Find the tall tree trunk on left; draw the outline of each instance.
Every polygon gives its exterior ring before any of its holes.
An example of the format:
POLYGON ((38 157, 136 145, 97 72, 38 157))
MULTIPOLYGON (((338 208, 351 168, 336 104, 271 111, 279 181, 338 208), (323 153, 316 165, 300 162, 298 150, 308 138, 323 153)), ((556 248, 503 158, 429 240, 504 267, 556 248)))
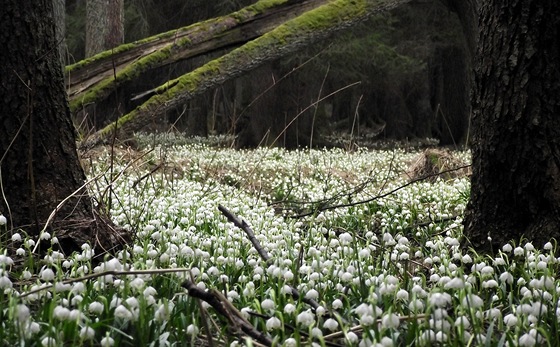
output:
POLYGON ((86 7, 86 58, 94 55, 97 53, 116 47, 124 42, 124 0, 87 0, 86 7))
POLYGON ((43 229, 52 212, 56 211, 55 217, 48 226, 47 231, 58 238, 61 248, 67 252, 78 249, 86 241, 93 245, 98 241, 105 249, 118 241, 107 232, 96 213, 86 190, 81 188, 86 180, 76 150, 75 133, 65 93, 61 66, 56 43, 52 0, 37 0, 31 1, 5 0, 0 13, 0 41, 4 47, 10 47, 10 54, 0 55, 0 124, 0 169, 3 197, 0 201, 0 212, 8 218, 11 230, 24 229, 28 234, 37 236, 43 229), (61 204, 64 199, 71 196, 66 202, 61 204))

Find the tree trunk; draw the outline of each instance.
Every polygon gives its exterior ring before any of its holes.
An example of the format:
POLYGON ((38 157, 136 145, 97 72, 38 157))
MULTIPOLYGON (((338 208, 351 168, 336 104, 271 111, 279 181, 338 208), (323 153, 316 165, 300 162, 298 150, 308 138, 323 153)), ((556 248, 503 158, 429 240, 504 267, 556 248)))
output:
POLYGON ((522 236, 541 245, 553 238, 560 240, 560 2, 554 0, 496 0, 484 2, 480 8, 480 31, 475 68, 475 86, 473 104, 473 126, 475 131, 472 145, 473 167, 471 195, 465 218, 465 234, 476 249, 484 251, 491 251, 512 240, 518 242, 522 236))
POLYGON ((87 0, 86 9, 86 58, 121 45, 124 41, 124 0, 87 0))
POLYGON ((66 66, 67 56, 67 48, 65 40, 66 30, 66 19, 65 0, 53 0, 53 4, 55 25, 55 35, 56 39, 62 66, 66 66))
POLYGON ((375 14, 390 10, 410 0, 364 0, 360 1, 346 0, 336 0, 321 6, 283 24, 262 36, 199 68, 176 79, 169 81, 152 91, 154 95, 142 105, 94 134, 80 144, 80 148, 89 148, 104 142, 117 128, 122 136, 126 136, 140 130, 153 119, 197 96, 249 71, 294 52, 313 43, 322 41, 335 33, 361 22, 375 14))
POLYGON ((63 250, 68 252, 78 249, 85 241, 94 246, 97 238, 104 248, 112 246, 111 236, 97 227, 98 219, 86 190, 80 188, 84 184, 85 176, 80 164, 76 150, 74 129, 65 95, 61 65, 56 45, 52 0, 37 0, 33 1, 5 0, 0 13, 0 40, 5 47, 10 47, 10 54, 0 54, 0 113, 2 117, 0 124, 0 151, 2 155, 0 169, 3 197, 0 201, 0 210, 9 220, 10 230, 24 229, 28 234, 37 236, 44 227, 52 212, 57 212, 46 230, 57 237, 63 250), (66 202, 62 203, 64 199, 71 196, 66 202))

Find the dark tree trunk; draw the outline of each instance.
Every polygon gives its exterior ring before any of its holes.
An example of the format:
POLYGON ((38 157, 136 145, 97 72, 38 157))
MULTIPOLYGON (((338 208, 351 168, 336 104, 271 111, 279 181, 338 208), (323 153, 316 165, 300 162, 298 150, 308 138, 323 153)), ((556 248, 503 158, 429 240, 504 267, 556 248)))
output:
POLYGON ((103 51, 116 47, 124 42, 124 0, 87 0, 86 11, 86 57, 90 57, 103 51))
POLYGON ((0 212, 9 218, 9 223, 12 230, 21 228, 31 235, 38 235, 43 228, 52 212, 56 211, 55 217, 49 225, 48 231, 59 239, 60 245, 66 251, 76 250, 85 242, 95 243, 96 237, 106 247, 111 243, 106 234, 97 234, 97 219, 87 191, 78 189, 85 183, 85 176, 77 156, 74 128, 71 119, 64 88, 62 72, 56 43, 52 0, 42 0, 28 1, 11 0, 4 1, 0 15, 0 41, 3 47, 10 47, 9 54, 0 54, 0 117, 0 141, 2 190, 5 198, 0 200, 0 212), (63 199, 76 194, 62 205, 63 199))
POLYGON ((473 159, 472 192, 465 219, 465 234, 477 250, 490 251, 513 239, 517 241, 523 236, 541 246, 552 237, 560 240, 560 2, 553 0, 494 0, 481 3, 479 18, 480 32, 475 67, 475 85, 473 105, 473 126, 475 131, 472 145, 473 159))

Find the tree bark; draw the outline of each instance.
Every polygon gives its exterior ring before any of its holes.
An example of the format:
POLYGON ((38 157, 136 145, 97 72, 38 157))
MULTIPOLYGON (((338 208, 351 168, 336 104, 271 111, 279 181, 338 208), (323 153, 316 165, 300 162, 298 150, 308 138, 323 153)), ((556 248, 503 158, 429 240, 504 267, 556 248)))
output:
POLYGON ((494 0, 481 3, 479 15, 480 21, 475 73, 475 84, 473 104, 473 126, 475 130, 472 145, 473 167, 471 196, 465 217, 465 234, 475 248, 482 251, 492 251, 513 239, 517 243, 522 236, 541 245, 553 238, 560 239, 560 8, 560 2, 552 0, 494 0))
POLYGON ((296 2, 274 1, 261 1, 231 14, 191 25, 118 47, 111 52, 105 52, 67 67, 66 72, 66 83, 72 113, 96 103, 101 103, 119 88, 146 75, 150 71, 184 60, 202 56, 216 51, 241 45, 266 33, 282 23, 326 2, 326 0, 300 0, 296 2))
POLYGON ((84 149, 92 147, 103 142, 118 128, 121 139, 141 129, 152 119, 179 106, 192 98, 220 85, 225 82, 239 76, 264 64, 282 57, 310 44, 327 38, 338 31, 346 29, 366 19, 376 13, 387 11, 409 1, 407 0, 337 0, 321 6, 283 24, 273 30, 219 58, 214 60, 195 70, 176 79, 167 82, 153 91, 155 95, 139 107, 105 127, 83 141, 79 146, 84 149))
POLYGON ((86 7, 86 50, 85 54, 86 58, 106 50, 116 47, 124 42, 124 0, 87 0, 86 7))
POLYGON ((46 230, 58 238, 60 247, 67 252, 78 250, 83 243, 88 242, 93 246, 98 243, 107 249, 117 240, 96 225, 99 221, 86 190, 80 188, 84 184, 85 176, 79 161, 75 144, 75 133, 65 95, 61 65, 56 44, 52 0, 38 0, 32 1, 6 0, 0 11, 0 41, 6 47, 10 47, 10 54, 0 54, 0 113, 2 117, 0 123, 0 154, 0 171, 3 197, 0 201, 0 212, 7 216, 11 231, 22 229, 30 235, 38 236, 52 213, 57 212, 46 230), (61 204, 64 199, 71 196, 66 202, 61 204))

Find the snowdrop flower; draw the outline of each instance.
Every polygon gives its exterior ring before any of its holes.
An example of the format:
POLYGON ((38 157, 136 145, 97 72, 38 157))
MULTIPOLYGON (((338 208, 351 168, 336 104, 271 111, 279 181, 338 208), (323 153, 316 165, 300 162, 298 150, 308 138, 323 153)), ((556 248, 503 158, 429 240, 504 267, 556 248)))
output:
POLYGON ((297 316, 296 321, 299 325, 300 324, 305 327, 308 327, 315 323, 314 315, 309 311, 304 311, 297 316))
POLYGON ((274 330, 275 329, 279 329, 281 326, 282 325, 280 319, 276 317, 270 317, 266 322, 266 327, 268 331, 274 330))
POLYGON ((274 311, 276 306, 274 301, 270 299, 264 299, 266 300, 262 301, 261 306, 262 309, 268 311, 274 311))
POLYGON ((55 279, 55 274, 53 270, 49 268, 43 268, 40 274, 41 279, 46 282, 49 282, 55 279))
POLYGON ((400 289, 396 294, 396 298, 400 300, 407 301, 409 300, 409 292, 404 289, 400 289))
POLYGON ((189 335, 193 336, 197 336, 199 332, 199 328, 195 325, 191 324, 187 327, 186 333, 189 335))
POLYGON ((520 247, 516 247, 513 252, 514 252, 515 257, 516 256, 520 256, 524 255, 524 249, 520 247))
POLYGON ((110 347, 114 346, 115 342, 114 339, 108 336, 103 337, 100 342, 101 347, 110 347))
POLYGON ((311 336, 315 338, 319 339, 323 337, 323 334, 320 328, 315 327, 311 329, 311 336))
POLYGON ((104 305, 102 303, 95 301, 91 303, 90 303, 88 307, 88 308, 90 312, 98 315, 102 314, 102 313, 104 309, 104 305))
POLYGON ((0 276, 0 289, 12 288, 14 286, 9 278, 10 277, 3 275, 5 276, 0 276))
POLYGON ((30 316, 30 311, 28 307, 26 305, 22 304, 18 304, 16 307, 16 317, 19 322, 27 321, 27 320, 30 316))
POLYGON ((476 309, 477 309, 483 306, 484 302, 482 298, 475 294, 472 294, 468 295, 463 299, 462 304, 465 307, 470 307, 476 309))
POLYGON ((338 327, 338 323, 335 319, 329 318, 324 322, 323 326, 325 329, 333 331, 337 329, 338 327))
POLYGON ((120 318, 125 320, 129 320, 133 318, 133 314, 123 305, 122 304, 118 306, 117 307, 114 313, 115 317, 120 318))
POLYGON ((284 308, 284 312, 287 314, 291 314, 295 312, 296 308, 296 306, 290 303, 287 303, 284 308))
POLYGON ((536 334, 536 330, 532 329, 530 329, 532 330, 528 333, 522 335, 519 339, 519 346, 526 347, 530 347, 535 346, 537 341, 536 340, 535 336, 536 334), (535 333, 532 332, 535 331, 535 333))
POLYGON ((461 278, 455 277, 445 284, 444 287, 446 289, 461 289, 465 287, 465 283, 463 279, 461 278))
POLYGON ((451 303, 451 296, 447 293, 432 293, 432 294, 429 299, 431 305, 437 307, 442 307, 447 305, 451 303))
POLYGON ((457 327, 464 327, 462 328, 466 330, 470 327, 470 323, 467 317, 463 316, 459 316, 455 321, 454 326, 457 327))
POLYGON ((358 342, 359 338, 354 332, 350 331, 346 334, 346 339, 348 340, 349 344, 356 344, 354 343, 358 342))
MULTIPOLYGON (((21 242, 22 240, 22 238, 20 234, 18 233, 14 233, 11 238, 12 242, 21 242)), ((1 222, 1 218, 4 216, 0 215, 0 221, 1 222)), ((2 225, 1 223, 0 224, 1 225, 2 225)))
POLYGON ((529 243, 526 243, 524 247, 526 251, 531 252, 535 250, 535 248, 532 243, 528 242, 529 243))
POLYGON ((58 345, 55 339, 51 337, 46 337, 41 340, 41 346, 44 347, 53 347, 58 346, 58 345))
POLYGON ((289 347, 296 347, 298 345, 295 339, 293 338, 289 338, 284 341, 284 346, 289 347))
POLYGON ((92 328, 88 326, 84 326, 80 331, 79 335, 82 340, 90 340, 94 338, 95 336, 95 330, 92 328))
POLYGON ((61 306, 56 306, 53 311, 53 317, 58 320, 62 321, 68 319, 69 315, 70 315, 70 311, 68 308, 61 306))
POLYGON ((498 282, 492 279, 491 280, 483 281, 481 285, 482 285, 482 288, 493 288, 498 287, 498 282))
POLYGON ((316 300, 319 296, 318 290, 312 289, 306 293, 305 298, 308 299, 316 300))
POLYGON ((505 316, 504 317, 504 324, 508 326, 509 327, 513 327, 517 326, 518 320, 518 318, 513 314, 509 314, 505 316))
POLYGON ((332 304, 332 308, 336 310, 342 308, 343 306, 343 304, 341 300, 339 299, 335 299, 332 304))
POLYGON ((499 276, 500 281, 506 283, 511 284, 513 281, 513 275, 512 275, 507 271, 503 273, 499 276))
POLYGON ((400 325, 400 321, 399 317, 395 314, 391 313, 386 315, 382 317, 382 326, 385 328, 391 329, 396 328, 400 325))
POLYGON ((409 307, 410 310, 415 313, 423 312, 424 310, 424 304, 421 300, 417 299, 410 301, 408 308, 409 307))

